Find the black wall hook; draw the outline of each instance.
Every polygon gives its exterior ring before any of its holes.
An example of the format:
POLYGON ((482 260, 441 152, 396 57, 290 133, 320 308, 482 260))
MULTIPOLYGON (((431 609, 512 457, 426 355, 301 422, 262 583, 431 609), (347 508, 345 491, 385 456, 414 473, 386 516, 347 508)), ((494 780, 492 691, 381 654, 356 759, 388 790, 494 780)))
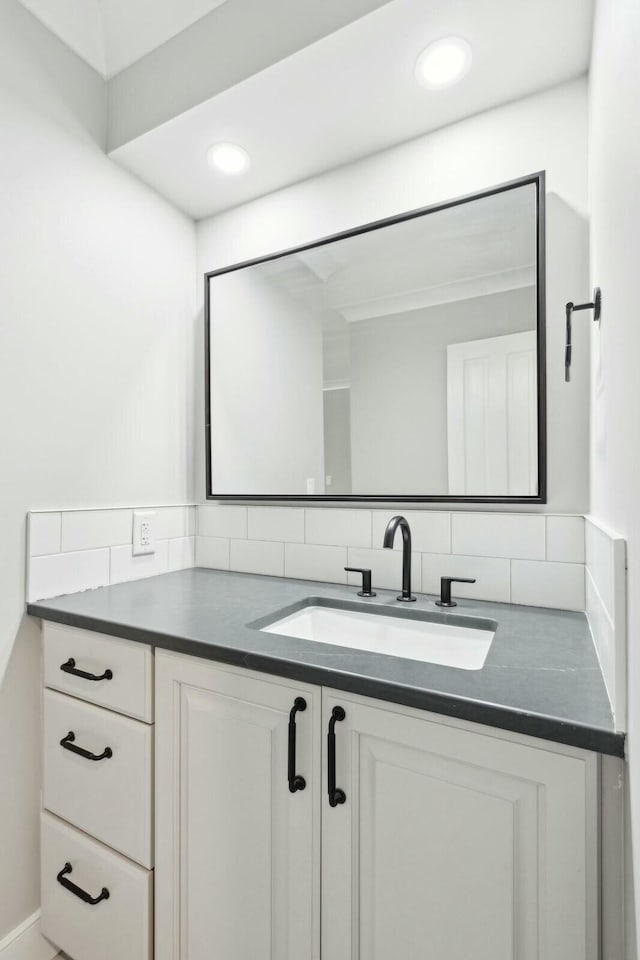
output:
POLYGON ((572 302, 566 303, 566 331, 565 354, 565 382, 570 382, 570 370, 572 358, 572 314, 577 311, 593 309, 594 313, 593 320, 598 323, 601 318, 601 289, 595 286, 593 296, 593 301, 577 305, 572 302))

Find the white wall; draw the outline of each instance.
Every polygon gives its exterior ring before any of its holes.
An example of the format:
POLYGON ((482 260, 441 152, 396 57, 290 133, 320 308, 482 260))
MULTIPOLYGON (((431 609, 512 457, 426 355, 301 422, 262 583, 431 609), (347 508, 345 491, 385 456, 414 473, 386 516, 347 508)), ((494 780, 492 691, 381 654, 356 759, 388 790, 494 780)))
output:
POLYGON ((323 410, 325 474, 332 478, 325 486, 325 493, 337 495, 352 493, 351 460, 351 419, 350 388, 325 390, 323 394, 323 410))
POLYGON ((321 321, 297 303, 275 282, 270 281, 268 263, 265 268, 231 272, 211 279, 211 341, 212 479, 215 492, 230 494, 284 493, 301 496, 306 493, 306 479, 314 478, 318 492, 323 492, 324 459, 323 436, 323 353, 321 321))
POLYGON ((192 223, 106 158, 101 150, 105 117, 104 83, 14 0, 0 0, 0 297, 0 532, 0 707, 0 940, 39 906, 39 745, 40 651, 37 625, 24 617, 25 517, 29 508, 138 503, 178 503, 191 500, 193 471, 194 231, 192 223))
MULTIPOLYGON (((591 281, 603 288, 603 315, 599 329, 593 328, 592 412, 592 489, 591 512, 596 520, 628 539, 628 740, 630 811, 627 840, 632 852, 636 891, 640 891, 640 686, 640 450, 638 370, 640 355, 639 290, 638 258, 640 250, 640 8, 636 0, 599 0, 596 14, 590 86, 590 147, 591 281)), ((636 955, 632 884, 629 884, 627 960, 636 955)))
MULTIPOLYGON (((565 301, 588 295, 586 154, 587 148, 587 84, 585 78, 488 112, 246 204, 198 223, 198 260, 200 273, 317 239, 363 223, 475 191, 546 168, 549 199, 547 243, 548 257, 547 298, 549 333, 549 493, 548 512, 585 512, 588 499, 588 338, 576 343, 574 384, 564 385, 562 352, 565 301)), ((197 470, 200 497, 204 497, 204 465, 197 470)))

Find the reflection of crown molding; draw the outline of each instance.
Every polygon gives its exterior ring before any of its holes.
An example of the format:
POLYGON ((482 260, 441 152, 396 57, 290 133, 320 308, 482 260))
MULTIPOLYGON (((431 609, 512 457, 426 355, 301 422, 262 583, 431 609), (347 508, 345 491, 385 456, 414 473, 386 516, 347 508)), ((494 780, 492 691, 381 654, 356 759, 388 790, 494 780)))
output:
POLYGON ((335 306, 347 322, 352 323, 374 318, 404 313, 441 304, 481 297, 517 289, 535 286, 536 280, 535 264, 527 264, 496 273, 463 279, 352 304, 335 306))
POLYGON ((334 391, 341 390, 350 389, 351 385, 351 380, 333 380, 331 381, 326 381, 323 385, 323 391, 334 391))

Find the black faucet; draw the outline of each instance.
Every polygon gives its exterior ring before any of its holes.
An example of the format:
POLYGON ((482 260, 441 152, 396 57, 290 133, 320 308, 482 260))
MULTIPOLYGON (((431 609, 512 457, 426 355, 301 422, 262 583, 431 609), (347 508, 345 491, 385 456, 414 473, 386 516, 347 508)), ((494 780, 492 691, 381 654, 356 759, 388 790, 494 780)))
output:
POLYGON ((372 580, 371 569, 365 568, 345 567, 344 570, 348 572, 360 573, 362 576, 362 588, 356 595, 369 598, 377 596, 376 592, 372 590, 372 580))
POLYGON ((442 607, 453 607, 458 606, 456 602, 451 599, 451 583, 475 583, 476 579, 467 578, 445 577, 441 577, 441 590, 440 599, 435 601, 435 604, 442 607))
POLYGON ((405 517, 397 515, 390 520, 385 531, 383 541, 383 548, 392 549, 396 530, 400 527, 403 540, 402 592, 397 598, 398 601, 412 602, 417 598, 411 594, 411 534, 409 524, 405 517))

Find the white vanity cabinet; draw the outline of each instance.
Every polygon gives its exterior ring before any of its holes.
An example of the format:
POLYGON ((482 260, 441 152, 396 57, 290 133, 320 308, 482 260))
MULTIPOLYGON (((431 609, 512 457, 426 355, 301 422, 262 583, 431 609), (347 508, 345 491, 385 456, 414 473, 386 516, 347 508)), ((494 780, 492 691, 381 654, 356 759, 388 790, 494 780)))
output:
POLYGON ((158 650, 156 662, 156 960, 319 960, 321 765, 321 688, 239 670, 158 650), (290 787, 288 774, 305 779, 303 790, 299 780, 290 787), (290 751, 290 727, 295 724, 295 747, 290 751))
POLYGON ((43 730, 43 810, 41 820, 41 932, 73 960, 153 960, 153 786, 154 782, 153 651, 149 646, 55 623, 43 624, 44 657, 43 730))
MULTIPOLYGON (((323 717, 327 722, 335 706, 344 711, 344 719, 336 724, 336 783, 346 796, 344 805, 322 804, 322 950, 325 960, 425 960, 596 960, 598 953, 597 818, 598 760, 596 754, 542 743, 400 707, 327 689, 323 691, 323 717)), ((327 796, 325 762, 323 795, 327 796)))
POLYGON ((169 653, 156 654, 156 960, 447 960, 598 960, 598 755, 374 700, 169 653), (291 708, 299 696, 306 701, 306 711, 296 713, 295 773, 305 778, 305 789, 290 793, 288 735, 291 708))

